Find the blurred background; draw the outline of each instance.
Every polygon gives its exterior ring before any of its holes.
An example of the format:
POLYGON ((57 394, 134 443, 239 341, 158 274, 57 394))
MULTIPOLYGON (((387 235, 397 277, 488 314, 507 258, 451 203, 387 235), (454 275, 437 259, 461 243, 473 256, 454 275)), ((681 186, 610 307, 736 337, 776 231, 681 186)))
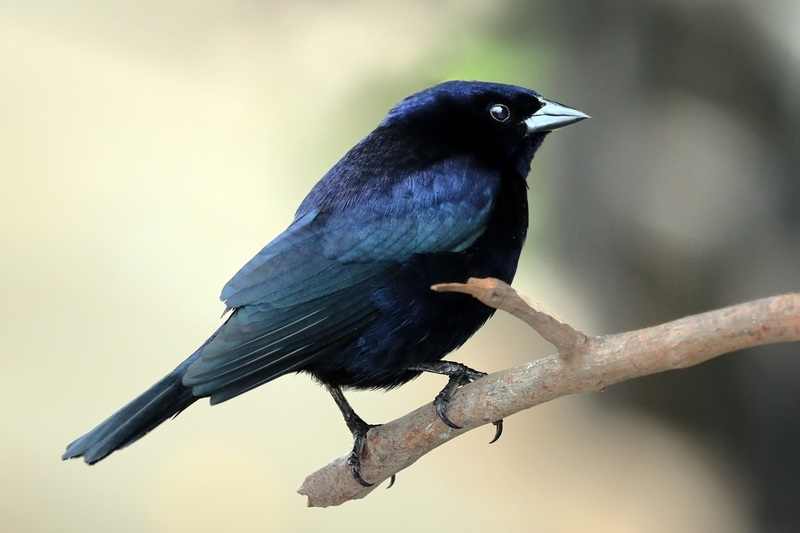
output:
MULTIPOLYGON (((439 448, 399 475, 395 486, 334 509, 308 509, 296 490, 306 475, 349 450, 351 438, 327 392, 304 376, 288 376, 211 410, 204 400, 134 445, 93 467, 59 460, 65 446, 138 394, 189 355, 220 323, 219 291, 232 274, 287 224, 304 194, 344 152, 375 126, 390 107, 408 94, 446 79, 481 79, 524 85, 590 114, 594 118, 551 136, 537 155, 529 181, 533 225, 515 286, 591 334, 628 330, 799 287, 800 278, 800 3, 793 1, 454 0, 261 2, 208 0, 203 2, 1 2, 0 7, 0 314, 0 383, 5 405, 0 414, 0 529, 11 532, 130 531, 337 531, 779 532, 800 531, 800 363, 797 345, 776 346, 722 357, 699 367, 611 387, 603 394, 561 399, 509 418, 502 440, 488 447, 493 429, 482 428, 439 448)), ((550 354, 553 349, 515 319, 499 315, 453 358, 490 372, 550 354)), ((441 377, 425 376, 395 392, 349 394, 356 410, 369 422, 389 421, 431 400, 444 384, 441 377)))

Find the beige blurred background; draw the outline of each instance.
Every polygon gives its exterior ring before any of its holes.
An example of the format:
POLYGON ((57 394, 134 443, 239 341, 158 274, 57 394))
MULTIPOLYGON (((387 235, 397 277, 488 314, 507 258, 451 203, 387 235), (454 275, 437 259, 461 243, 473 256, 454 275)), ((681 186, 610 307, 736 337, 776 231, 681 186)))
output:
MULTIPOLYGON (((93 466, 59 460, 65 446, 138 394, 189 355, 220 323, 219 289, 242 264, 287 225, 304 194, 331 165, 405 95, 448 78, 482 79, 527 85, 596 117, 549 138, 534 162, 532 176, 533 236, 515 285, 589 332, 601 333, 600 306, 551 255, 548 196, 564 176, 569 143, 602 143, 618 124, 603 103, 576 98, 592 88, 570 86, 570 70, 585 68, 554 40, 526 33, 524 47, 502 28, 521 13, 537 12, 524 3, 501 0, 375 2, 303 0, 291 3, 213 0, 202 2, 5 2, 0 4, 0 283, 1 294, 0 383, 5 405, 0 413, 0 530, 9 532, 358 531, 750 532, 753 515, 743 477, 721 453, 656 418, 601 407, 587 398, 566 398, 509 418, 502 440, 488 447, 493 429, 479 429, 435 451, 399 475, 395 486, 335 509, 308 509, 296 490, 306 475, 349 450, 350 436, 328 394, 305 376, 288 376, 211 410, 204 400, 132 446, 93 466)), ((499 315, 453 358, 489 372, 549 354, 552 348, 513 319, 499 315)), ((357 411, 369 422, 389 421, 431 400, 444 383, 438 376, 425 376, 395 392, 349 394, 357 411)))

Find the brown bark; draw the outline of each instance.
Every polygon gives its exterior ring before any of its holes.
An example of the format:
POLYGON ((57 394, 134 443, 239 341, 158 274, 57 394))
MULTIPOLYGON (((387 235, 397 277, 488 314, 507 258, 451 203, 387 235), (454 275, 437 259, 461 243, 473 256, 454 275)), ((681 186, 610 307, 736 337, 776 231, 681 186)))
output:
POLYGON ((468 293, 488 305, 510 313, 527 323, 558 349, 558 353, 517 367, 497 372, 461 388, 448 407, 449 416, 465 427, 458 430, 447 427, 437 416, 430 403, 398 419, 370 431, 362 462, 361 475, 376 485, 364 488, 353 479, 344 455, 307 477, 298 492, 308 497, 308 506, 325 507, 364 497, 390 476, 409 466, 426 453, 467 431, 559 397, 575 393, 599 391, 612 384, 649 374, 692 366, 722 354, 745 348, 772 343, 800 340, 800 293, 791 293, 753 301, 684 318, 660 325, 635 331, 603 336, 587 336, 573 328, 542 307, 519 295, 505 283, 492 279, 472 279, 466 284, 446 284, 434 286, 434 290, 468 293))

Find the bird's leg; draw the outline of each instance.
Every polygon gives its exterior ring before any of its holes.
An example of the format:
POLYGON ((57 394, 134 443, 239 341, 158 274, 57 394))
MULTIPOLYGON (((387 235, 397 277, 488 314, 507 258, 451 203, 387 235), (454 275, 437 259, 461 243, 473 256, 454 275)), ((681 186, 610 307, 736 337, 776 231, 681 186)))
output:
MULTIPOLYGON (((325 384, 326 388, 333 398, 344 418, 346 424, 353 436, 354 441, 353 448, 348 458, 348 464, 352 474, 356 481, 363 486, 368 487, 373 485, 362 478, 360 474, 361 463, 360 458, 366 443, 366 436, 369 430, 379 426, 368 424, 356 413, 345 398, 341 389, 338 385, 333 385, 325 384)), ((388 489, 394 484, 395 476, 393 473, 388 489)))
MULTIPOLYGON (((485 372, 477 371, 463 364, 449 361, 437 361, 420 363, 410 368, 410 370, 430 372, 445 375, 449 377, 448 383, 434 399, 433 404, 440 419, 447 425, 455 429, 459 429, 463 427, 456 424, 449 419, 446 413, 447 406, 458 388, 487 375, 485 372)), ((495 435, 490 443, 497 441, 501 436, 503 428, 503 419, 493 422, 495 429, 495 435)))

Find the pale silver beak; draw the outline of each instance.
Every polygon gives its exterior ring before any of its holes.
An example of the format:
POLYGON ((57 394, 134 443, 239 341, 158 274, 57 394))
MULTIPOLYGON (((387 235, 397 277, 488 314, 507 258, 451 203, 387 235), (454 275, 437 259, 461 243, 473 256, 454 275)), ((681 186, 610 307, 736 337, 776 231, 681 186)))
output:
POLYGON ((590 116, 578 110, 544 98, 539 99, 544 105, 535 113, 524 121, 528 134, 539 132, 550 132, 575 123, 584 119, 591 118, 590 116))

